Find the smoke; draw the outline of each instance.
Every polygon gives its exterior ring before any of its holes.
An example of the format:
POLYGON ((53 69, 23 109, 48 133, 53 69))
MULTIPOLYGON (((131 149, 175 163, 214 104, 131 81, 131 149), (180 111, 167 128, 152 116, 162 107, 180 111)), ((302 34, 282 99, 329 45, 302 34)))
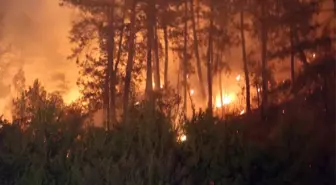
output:
POLYGON ((71 23, 75 16, 74 12, 58 5, 58 0, 1 0, 0 3, 0 115, 4 113, 5 117, 10 117, 10 101, 18 94, 18 86, 22 87, 31 85, 35 79, 39 79, 49 92, 58 91, 62 94, 66 102, 72 101, 79 95, 76 83, 78 71, 75 62, 67 60, 67 56, 71 54, 71 46, 68 39, 71 23))

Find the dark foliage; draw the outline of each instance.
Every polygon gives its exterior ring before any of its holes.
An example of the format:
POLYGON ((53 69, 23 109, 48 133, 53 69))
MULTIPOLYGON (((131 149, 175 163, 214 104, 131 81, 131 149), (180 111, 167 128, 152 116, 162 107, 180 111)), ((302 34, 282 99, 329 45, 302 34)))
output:
POLYGON ((18 123, 11 124, 1 121, 0 138, 0 184, 6 185, 11 184, 76 184, 80 185, 103 184, 174 184, 178 185, 197 184, 301 184, 309 185, 322 184, 333 184, 335 179, 334 174, 335 155, 332 141, 334 124, 328 124, 320 121, 319 114, 314 114, 307 108, 306 112, 292 111, 279 117, 277 122, 266 123, 273 127, 264 133, 262 128, 266 126, 262 123, 253 123, 251 116, 246 119, 222 121, 204 114, 200 114, 184 124, 183 131, 188 139, 184 141, 178 141, 178 131, 172 127, 171 121, 158 113, 154 116, 149 116, 143 106, 137 113, 132 115, 133 122, 116 126, 111 132, 98 128, 82 129, 80 119, 61 119, 57 122, 51 123, 33 123, 23 131, 18 123), (259 137, 264 137, 263 142, 258 142, 256 137, 250 134, 255 131, 259 137))

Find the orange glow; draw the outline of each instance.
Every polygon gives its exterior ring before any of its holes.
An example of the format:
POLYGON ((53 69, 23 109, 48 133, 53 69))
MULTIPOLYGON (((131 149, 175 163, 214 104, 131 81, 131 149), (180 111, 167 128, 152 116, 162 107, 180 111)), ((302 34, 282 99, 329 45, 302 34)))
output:
POLYGON ((241 77, 239 74, 236 78, 237 81, 240 81, 241 77))
POLYGON ((231 104, 234 100, 235 99, 233 94, 229 95, 223 95, 222 100, 223 98, 223 102, 221 102, 221 98, 220 95, 217 95, 216 98, 216 108, 219 108, 225 105, 227 105, 231 104))
POLYGON ((72 89, 70 92, 63 97, 65 104, 70 104, 77 100, 81 97, 81 93, 77 90, 79 89, 72 89))
POLYGON ((191 91, 190 89, 190 94, 193 95, 194 95, 195 91, 192 89, 191 91))
MULTIPOLYGON (((156 85, 155 82, 152 82, 152 86, 154 89, 156 85)), ((162 90, 163 86, 163 83, 161 82, 160 87, 162 90)))
POLYGON ((187 138, 185 134, 182 134, 179 139, 182 143, 183 142, 187 140, 187 138))

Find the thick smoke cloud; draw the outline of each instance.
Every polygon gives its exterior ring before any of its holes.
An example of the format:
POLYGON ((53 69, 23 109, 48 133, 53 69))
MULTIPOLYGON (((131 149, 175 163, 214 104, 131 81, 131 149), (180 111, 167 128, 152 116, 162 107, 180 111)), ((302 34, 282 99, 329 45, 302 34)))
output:
POLYGON ((0 21, 2 17, 0 25, 0 51, 7 50, 4 54, 0 55, 0 115, 5 114, 8 118, 10 111, 10 103, 12 98, 17 94, 16 89, 16 81, 14 77, 19 73, 24 76, 26 86, 30 85, 35 79, 39 79, 48 91, 58 91, 62 93, 66 102, 73 100, 78 93, 75 81, 76 82, 78 71, 74 62, 67 59, 71 51, 71 47, 68 38, 72 20, 75 17, 72 11, 58 5, 58 0, 0 0, 0 21))

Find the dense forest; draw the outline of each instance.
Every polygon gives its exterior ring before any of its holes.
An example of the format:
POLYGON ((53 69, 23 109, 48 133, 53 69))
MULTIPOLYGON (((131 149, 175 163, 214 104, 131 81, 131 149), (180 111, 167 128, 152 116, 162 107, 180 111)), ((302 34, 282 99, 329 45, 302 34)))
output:
MULTIPOLYGON (((0 184, 72 184, 162 184, 167 185, 216 184, 335 184, 335 88, 336 50, 335 39, 336 23, 335 18, 336 2, 329 0, 114 0, 59 0, 59 6, 73 10, 77 14, 68 38, 72 44, 72 53, 68 58, 68 62, 76 62, 79 69, 79 78, 77 83, 82 96, 72 103, 65 103, 60 92, 48 92, 39 79, 26 88, 25 73, 21 68, 12 79, 14 88, 18 95, 12 100, 11 119, 0 117, 0 184), (226 86, 233 85, 240 90, 231 94, 224 91, 226 86), (234 50, 239 52, 239 59, 233 60, 229 57, 234 50), (236 70, 232 66, 240 66, 241 72, 236 70), (234 80, 228 80, 228 76, 234 74, 234 80)), ((6 38, 1 32, 1 21, 5 16, 0 10, 0 59, 12 51, 10 45, 1 44, 6 38)), ((4 78, 5 68, 0 61, 0 81, 4 78)))

